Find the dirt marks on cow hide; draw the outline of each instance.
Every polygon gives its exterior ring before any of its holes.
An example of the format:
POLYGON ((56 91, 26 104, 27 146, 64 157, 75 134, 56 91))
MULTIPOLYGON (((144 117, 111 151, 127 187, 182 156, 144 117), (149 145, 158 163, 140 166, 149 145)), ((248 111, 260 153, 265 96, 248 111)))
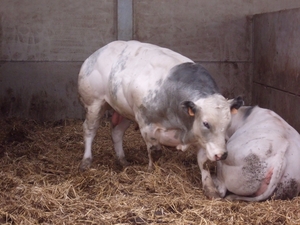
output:
POLYGON ((151 173, 147 172, 148 159, 145 145, 139 133, 132 125, 127 132, 124 142, 124 147, 127 158, 131 165, 123 169, 116 162, 111 140, 109 124, 106 120, 102 122, 93 146, 94 157, 91 170, 81 173, 77 170, 83 153, 82 121, 76 120, 70 120, 39 124, 34 121, 12 119, 0 120, 0 224, 169 224, 300 224, 300 197, 287 201, 272 200, 260 203, 230 202, 223 200, 208 200, 203 194, 201 186, 201 178, 194 151, 182 152, 164 148, 161 156, 155 164, 155 170, 151 173))

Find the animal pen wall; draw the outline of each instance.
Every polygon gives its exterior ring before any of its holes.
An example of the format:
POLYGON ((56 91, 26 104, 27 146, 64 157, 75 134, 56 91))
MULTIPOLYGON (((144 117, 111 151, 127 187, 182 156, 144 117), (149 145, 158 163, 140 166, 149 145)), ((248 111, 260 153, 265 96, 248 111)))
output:
POLYGON ((94 143, 94 159, 90 170, 80 173, 78 169, 84 147, 82 132, 83 107, 79 103, 77 93, 77 76, 82 62, 99 47, 118 39, 134 39, 170 48, 200 63, 209 70, 225 96, 229 98, 243 94, 246 105, 255 104, 275 110, 300 132, 299 76, 300 66, 300 53, 299 0, 136 0, 0 0, 0 224, 201 224, 300 224, 300 196, 290 200, 274 200, 251 203, 207 199, 203 193, 200 171, 194 151, 181 152, 166 148, 155 164, 155 170, 151 173, 147 171, 148 158, 145 144, 138 130, 131 126, 124 137, 124 149, 131 166, 123 168, 116 164, 108 121, 102 121, 94 143))
POLYGON ((77 99, 77 75, 83 60, 100 47, 116 39, 134 39, 159 45, 172 49, 204 65, 211 73, 216 80, 223 94, 228 98, 243 94, 246 104, 256 104, 274 109, 300 131, 299 108, 299 63, 298 56, 300 51, 298 38, 300 32, 297 22, 299 9, 254 16, 252 15, 300 7, 300 2, 296 0, 280 1, 267 0, 263 2, 259 0, 224 0, 201 1, 197 0, 181 1, 156 0, 152 1, 140 0, 93 0, 88 2, 81 0, 55 0, 51 1, 41 0, 26 1, 16 0, 1 0, 0 5, 1 25, 0 48, 0 117, 10 117, 14 116, 39 120, 55 120, 65 118, 83 118, 83 110, 77 99))

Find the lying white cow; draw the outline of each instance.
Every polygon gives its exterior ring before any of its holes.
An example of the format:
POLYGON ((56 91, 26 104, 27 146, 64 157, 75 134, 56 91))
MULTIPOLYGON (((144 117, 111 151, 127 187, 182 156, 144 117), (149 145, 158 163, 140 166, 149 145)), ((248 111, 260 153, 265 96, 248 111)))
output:
POLYGON ((219 196, 213 184, 210 173, 202 165, 208 159, 214 161, 225 159, 227 155, 225 140, 226 131, 231 121, 230 107, 234 104, 241 104, 242 99, 227 100, 220 94, 214 80, 202 66, 183 56, 168 49, 136 41, 115 41, 105 46, 94 53, 84 62, 79 73, 78 86, 80 98, 86 109, 86 119, 83 126, 84 128, 85 150, 81 166, 82 171, 89 168, 92 160, 91 146, 99 123, 99 119, 107 109, 112 109, 116 112, 112 115, 112 137, 116 154, 122 165, 127 165, 122 145, 122 141, 125 130, 129 127, 130 121, 135 121, 139 126, 142 136, 146 143, 149 157, 149 170, 153 163, 150 151, 161 149, 161 145, 173 146, 183 151, 191 145, 197 146, 199 150, 198 155, 198 160, 202 175, 203 185, 208 197, 214 197, 219 196))
POLYGON ((228 155, 227 160, 217 162, 217 179, 214 180, 221 197, 225 196, 227 190, 233 194, 226 197, 231 200, 260 201, 272 198, 277 199, 290 199, 298 195, 300 190, 300 136, 298 132, 279 116, 271 110, 261 108, 257 106, 253 107, 240 107, 232 117, 232 123, 228 132, 230 138, 227 143, 228 155))

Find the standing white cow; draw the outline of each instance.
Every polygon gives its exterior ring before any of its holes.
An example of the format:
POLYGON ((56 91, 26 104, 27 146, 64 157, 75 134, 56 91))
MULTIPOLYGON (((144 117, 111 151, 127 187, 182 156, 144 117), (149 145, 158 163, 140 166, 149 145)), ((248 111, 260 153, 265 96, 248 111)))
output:
POLYGON ((262 201, 270 198, 279 199, 290 199, 298 195, 300 191, 300 134, 278 115, 270 110, 257 107, 242 106, 232 117, 232 123, 228 131, 229 139, 227 143, 228 155, 227 160, 217 162, 217 177, 214 181, 221 196, 225 197, 227 190, 233 194, 226 197, 232 200, 257 201, 262 201))
POLYGON ((242 99, 232 100, 227 100, 220 94, 214 81, 207 71, 200 65, 185 57, 168 49, 149 44, 136 41, 115 41, 98 50, 85 60, 80 71, 78 81, 78 89, 81 101, 84 105, 86 110, 86 119, 83 125, 84 129, 85 150, 81 166, 82 171, 89 168, 92 160, 91 146, 99 123, 99 119, 108 108, 115 111, 112 118, 112 137, 115 151, 121 165, 127 165, 122 145, 122 141, 125 130, 129 127, 131 121, 137 122, 143 138, 146 142, 149 159, 149 170, 153 163, 150 151, 161 149, 161 145, 173 146, 183 151, 191 145, 197 146, 199 150, 198 155, 198 162, 201 170, 204 189, 208 197, 214 197, 218 196, 209 172, 202 165, 209 159, 213 161, 225 159, 227 155, 225 140, 225 134, 231 120, 230 105, 241 103, 242 99))

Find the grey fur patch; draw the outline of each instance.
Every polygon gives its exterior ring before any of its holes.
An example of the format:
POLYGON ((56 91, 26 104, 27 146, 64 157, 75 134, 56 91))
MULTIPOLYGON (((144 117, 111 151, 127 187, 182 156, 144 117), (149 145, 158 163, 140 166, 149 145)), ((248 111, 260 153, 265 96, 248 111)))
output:
POLYGON ((188 90, 193 92, 199 96, 197 97, 205 97, 219 92, 218 88, 214 80, 209 73, 204 67, 197 63, 193 63, 187 62, 189 63, 183 63, 173 68, 169 77, 168 76, 168 81, 179 88, 187 88, 188 86, 188 90))
POLYGON ((281 200, 291 199, 297 196, 298 194, 298 185, 295 179, 290 179, 284 182, 280 182, 276 188, 274 192, 274 199, 283 199, 281 200))
POLYGON ((260 160, 258 156, 254 154, 249 154, 244 160, 246 164, 245 165, 242 169, 242 172, 245 177, 246 177, 247 183, 246 185, 250 188, 248 189, 254 190, 258 187, 259 187, 262 181, 265 177, 267 165, 266 162, 260 160))
POLYGON ((272 143, 269 144, 269 149, 267 150, 266 155, 267 157, 272 156, 270 155, 274 152, 273 151, 272 143))
POLYGON ((156 85, 159 86, 161 86, 163 81, 162 79, 158 79, 160 80, 156 81, 156 85))
POLYGON ((121 55, 112 67, 109 77, 110 89, 112 95, 116 100, 117 98, 117 93, 120 88, 121 83, 121 79, 117 79, 119 78, 115 75, 117 74, 124 70, 126 67, 126 63, 128 59, 128 56, 124 54, 126 48, 122 51, 121 55))
POLYGON ((216 93, 219 93, 217 85, 206 69, 199 64, 195 63, 183 63, 172 68, 167 78, 163 81, 159 80, 156 84, 157 84, 156 90, 150 90, 143 100, 143 104, 139 108, 143 115, 145 115, 145 123, 149 124, 152 123, 160 123, 168 129, 170 127, 179 127, 186 131, 190 130, 194 122, 194 118, 186 114, 181 105, 182 102, 187 100, 192 101, 207 97, 216 93))

